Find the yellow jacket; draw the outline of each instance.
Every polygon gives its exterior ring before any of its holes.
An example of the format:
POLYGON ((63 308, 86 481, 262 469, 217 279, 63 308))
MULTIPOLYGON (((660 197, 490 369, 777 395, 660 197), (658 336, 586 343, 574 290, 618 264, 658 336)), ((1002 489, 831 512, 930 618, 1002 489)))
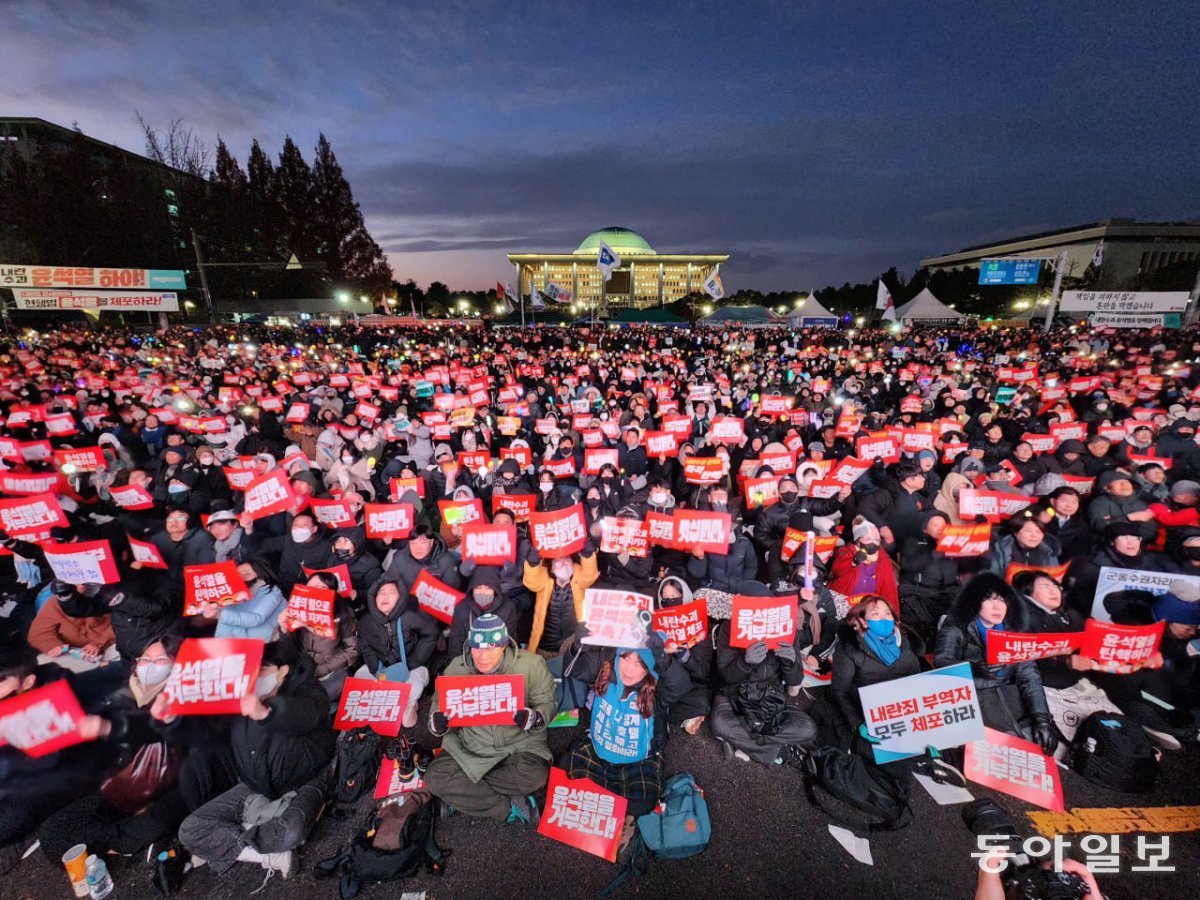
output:
MULTIPOLYGON (((535 604, 529 648, 529 652, 536 652, 543 634, 546 616, 554 588, 554 579, 548 567, 540 564, 532 565, 525 561, 523 582, 535 595, 535 604)), ((574 600, 576 619, 582 622, 584 593, 598 578, 597 555, 594 551, 590 556, 582 556, 580 562, 575 564, 571 584, 574 600)))

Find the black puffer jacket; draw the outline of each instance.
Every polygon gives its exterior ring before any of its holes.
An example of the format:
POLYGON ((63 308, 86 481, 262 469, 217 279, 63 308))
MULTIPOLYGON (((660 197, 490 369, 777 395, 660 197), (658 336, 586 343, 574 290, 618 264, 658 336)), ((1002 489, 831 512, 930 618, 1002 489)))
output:
POLYGON ((294 541, 289 533, 274 537, 264 537, 257 528, 254 532, 244 536, 242 542, 248 557, 260 554, 278 554, 278 585, 283 595, 288 596, 297 582, 305 580, 304 567, 313 570, 325 568, 330 555, 330 543, 328 537, 319 535, 302 544, 294 541))
POLYGON ((358 651, 372 673, 402 661, 397 635, 397 627, 403 632, 405 656, 410 669, 427 665, 435 650, 440 630, 437 621, 420 609, 415 598, 407 597, 407 587, 399 583, 401 597, 395 608, 386 615, 380 612, 376 604, 377 593, 382 585, 392 583, 386 577, 370 588, 367 601, 367 611, 358 622, 358 651))
POLYGON ((406 589, 414 584, 422 570, 428 570, 430 574, 452 588, 461 589, 462 581, 459 568, 461 561, 458 553, 447 549, 440 538, 435 537, 433 546, 426 558, 418 560, 413 557, 407 543, 397 551, 383 573, 381 580, 386 581, 402 582, 406 589))
POLYGON ((840 724, 845 730, 845 736, 852 737, 864 721, 859 696, 860 688, 916 674, 920 671, 920 663, 905 637, 901 638, 900 655, 890 667, 884 663, 849 626, 844 624, 838 630, 838 645, 834 658, 831 695, 840 714, 840 724))
MULTIPOLYGON (((1058 609, 1052 612, 1040 606, 1027 596, 1020 596, 1027 619, 1027 626, 1030 633, 1067 633, 1084 631, 1085 619, 1079 612, 1068 607, 1065 600, 1058 609)), ((1044 686, 1049 688, 1060 689, 1071 687, 1083 677, 1083 673, 1072 668, 1070 664, 1070 656, 1059 656, 1038 660, 1037 664, 1044 686)))
POLYGON ((302 656, 279 687, 277 694, 264 701, 271 713, 260 722, 244 716, 234 717, 231 727, 231 741, 240 780, 253 790, 273 800, 308 783, 328 766, 334 755, 335 740, 330 721, 329 700, 323 687, 315 677, 313 661, 302 656))
POLYGON ((975 623, 984 599, 993 593, 1005 599, 1008 608, 1003 627, 1008 631, 1028 632, 1024 605, 1010 586, 999 576, 986 572, 976 576, 961 590, 938 633, 934 662, 935 669, 965 662, 970 663, 985 724, 996 729, 1028 738, 1032 736, 1031 720, 1051 716, 1036 662, 1025 662, 1007 665, 991 665, 987 663, 987 653, 975 623))
POLYGON ((734 592, 734 586, 754 577, 757 571, 758 561, 754 548, 750 541, 739 533, 735 541, 730 547, 727 555, 721 555, 706 553, 701 559, 689 554, 687 561, 687 570, 689 577, 699 586, 730 593, 734 592))
POLYGON ((167 565, 167 575, 170 580, 177 583, 182 582, 184 566, 205 564, 215 562, 215 541, 207 530, 197 527, 192 527, 186 532, 181 540, 176 543, 165 530, 152 535, 150 540, 159 551, 167 565))
POLYGON ((148 590, 144 593, 137 583, 132 581, 103 587, 99 595, 111 613, 111 622, 118 650, 123 660, 131 664, 138 654, 151 642, 167 634, 182 634, 182 623, 168 590, 148 590))

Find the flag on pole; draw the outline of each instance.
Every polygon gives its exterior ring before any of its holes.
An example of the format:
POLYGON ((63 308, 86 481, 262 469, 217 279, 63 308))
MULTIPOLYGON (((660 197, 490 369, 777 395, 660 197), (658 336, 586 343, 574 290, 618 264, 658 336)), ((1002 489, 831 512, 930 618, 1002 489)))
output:
POLYGON ((561 304, 570 304, 573 299, 572 292, 550 281, 546 286, 545 291, 545 295, 555 302, 561 304))
POLYGON ((535 284, 530 282, 530 296, 531 308, 536 311, 541 311, 546 309, 543 299, 535 284))
POLYGON ((495 288, 496 297, 498 302, 502 302, 505 305, 506 313, 511 313, 514 308, 510 298, 510 292, 507 287, 499 282, 497 282, 495 288))
POLYGON ((1102 266, 1105 249, 1105 243, 1103 239, 1101 239, 1094 252, 1092 260, 1092 265, 1098 268, 1102 266))
POLYGON ((602 240, 599 247, 596 266, 603 274, 605 282, 611 279, 612 270, 620 266, 622 261, 618 254, 602 240))
POLYGON ((896 321, 896 314, 892 297, 881 277, 877 289, 877 296, 876 309, 882 311, 881 319, 885 320, 896 321))
POLYGON ((704 281, 703 286, 706 292, 715 300, 721 300, 724 296, 724 289, 722 280, 719 274, 719 266, 716 266, 709 277, 704 281))

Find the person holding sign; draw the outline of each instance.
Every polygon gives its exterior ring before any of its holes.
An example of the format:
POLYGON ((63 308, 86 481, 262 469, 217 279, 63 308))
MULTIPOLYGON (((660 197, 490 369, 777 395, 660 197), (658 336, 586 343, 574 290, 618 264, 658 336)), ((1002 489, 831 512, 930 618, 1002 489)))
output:
POLYGON ((635 835, 635 818, 650 812, 658 802, 662 793, 664 760, 661 754, 666 742, 670 706, 689 692, 691 684, 685 669, 665 653, 661 634, 651 631, 645 648, 637 649, 587 646, 576 661, 572 675, 590 683, 594 692, 588 736, 576 742, 567 755, 564 766, 571 778, 586 778, 629 801, 619 848, 624 849, 635 835))
POLYGON ((268 641, 276 634, 279 616, 286 607, 287 601, 277 585, 274 571, 260 558, 238 564, 237 569, 249 592, 249 596, 238 595, 238 601, 221 607, 215 602, 207 602, 201 605, 205 616, 217 619, 215 638, 254 638, 268 641))
POLYGON ((416 705, 430 679, 429 664, 437 645, 440 629, 435 620, 421 609, 404 585, 384 579, 374 585, 368 593, 366 614, 360 619, 358 627, 358 647, 365 665, 355 673, 355 677, 407 682, 413 688, 402 721, 405 728, 414 727, 417 720, 416 705))
POLYGON ((598 580, 597 551, 589 540, 577 560, 571 557, 562 557, 543 562, 536 549, 530 547, 525 564, 524 585, 535 594, 533 621, 528 650, 553 656, 558 653, 562 644, 572 635, 583 614, 584 593, 598 580))
POLYGON ((858 691, 863 687, 916 674, 921 670, 920 662, 911 645, 897 622, 889 604, 882 597, 867 595, 850 609, 838 630, 838 649, 834 656, 831 695, 838 713, 838 733, 842 746, 853 746, 866 751, 861 740, 864 720, 858 691))
MULTIPOLYGON (((407 541, 392 553, 391 559, 386 563, 381 580, 387 582, 402 582, 407 585, 414 585, 422 570, 426 570, 441 582, 456 590, 462 587, 462 577, 460 573, 461 558, 457 552, 447 549, 444 542, 431 526, 424 522, 419 522, 413 529, 407 541)), ((383 538, 385 544, 392 544, 393 538, 383 538)))
POLYGON ((242 542, 246 555, 265 555, 273 561, 277 559, 278 586, 285 595, 289 595, 295 584, 304 580, 304 568, 315 569, 324 567, 330 555, 330 540, 321 534, 321 527, 312 514, 306 511, 293 516, 288 534, 271 537, 263 535, 256 527, 258 523, 248 514, 243 513, 240 520, 245 533, 242 542))
POLYGON ((1004 532, 993 544, 987 557, 986 569, 1004 578, 1010 564, 1017 564, 1044 567, 1058 566, 1061 550, 1057 539, 1047 534, 1046 528, 1032 509, 1027 509, 1010 518, 1005 524, 1004 532))
POLYGON ((87 664, 89 668, 99 665, 107 650, 114 645, 116 640, 112 625, 112 616, 105 598, 101 594, 102 584, 70 585, 56 579, 52 584, 50 598, 38 612, 29 629, 27 640, 32 647, 49 658, 55 658, 68 654, 87 664))
POLYGON ((525 707, 514 712, 511 725, 470 725, 456 728, 451 717, 442 712, 436 697, 429 715, 429 731, 442 739, 443 753, 436 757, 425 772, 426 787, 455 812, 511 823, 529 824, 538 814, 532 796, 547 784, 552 757, 546 738, 546 728, 557 712, 554 680, 544 660, 534 652, 521 650, 510 641, 504 622, 497 617, 485 614, 473 623, 461 654, 453 658, 445 670, 446 676, 496 675, 518 675, 524 678, 525 707))
MULTIPOLYGON (((281 632, 288 633, 299 649, 313 660, 317 677, 324 687, 331 702, 336 702, 341 695, 343 686, 351 668, 359 660, 358 639, 358 622, 348 602, 335 595, 333 616, 335 633, 333 637, 320 636, 307 627, 296 627, 287 608, 278 616, 281 632)), ((304 584, 309 587, 336 592, 338 579, 330 572, 315 572, 304 584)))
POLYGON ((220 874, 239 861, 254 862, 286 879, 295 868, 295 849, 304 841, 323 808, 329 789, 329 766, 334 754, 335 741, 331 723, 329 698, 315 676, 313 663, 289 642, 267 643, 253 690, 241 699, 241 715, 233 718, 230 739, 239 783, 191 813, 179 827, 179 840, 193 856, 193 866, 208 863, 220 874))
MULTIPOLYGON (((669 714, 670 724, 680 726, 688 735, 696 735, 711 711, 713 696, 712 676, 714 653, 712 642, 709 638, 710 623, 703 603, 701 600, 697 627, 704 627, 703 639, 697 639, 690 647, 667 639, 665 649, 686 671, 692 686, 688 693, 671 704, 669 714)), ((691 605, 696 599, 691 589, 681 577, 667 576, 659 582, 655 604, 656 617, 675 609, 691 605)))
POLYGON ((1036 662, 1028 661, 1004 665, 987 663, 987 638, 991 630, 1028 632, 1024 610, 1015 592, 1000 576, 986 572, 977 575, 963 587, 951 608, 938 634, 934 661, 935 669, 966 661, 971 664, 985 725, 1036 742, 1049 755, 1053 755, 1059 743, 1059 735, 1050 712, 1036 662))

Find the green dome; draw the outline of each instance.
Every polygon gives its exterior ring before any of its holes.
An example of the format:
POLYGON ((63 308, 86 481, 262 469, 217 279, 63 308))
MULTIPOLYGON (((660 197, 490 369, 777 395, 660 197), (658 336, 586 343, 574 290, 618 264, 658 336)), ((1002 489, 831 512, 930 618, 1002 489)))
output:
POLYGON ((655 254, 654 250, 640 234, 622 227, 608 227, 593 232, 586 237, 574 252, 578 254, 595 254, 599 249, 602 240, 619 255, 655 254))

